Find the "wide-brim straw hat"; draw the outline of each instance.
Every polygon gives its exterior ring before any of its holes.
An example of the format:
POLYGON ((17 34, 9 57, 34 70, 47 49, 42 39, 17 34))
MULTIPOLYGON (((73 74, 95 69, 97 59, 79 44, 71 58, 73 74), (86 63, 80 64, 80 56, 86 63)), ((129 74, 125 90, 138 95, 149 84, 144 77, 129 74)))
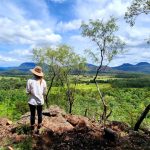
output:
POLYGON ((36 68, 30 69, 31 72, 37 76, 42 77, 44 76, 44 73, 42 72, 42 68, 39 66, 34 67, 36 68))

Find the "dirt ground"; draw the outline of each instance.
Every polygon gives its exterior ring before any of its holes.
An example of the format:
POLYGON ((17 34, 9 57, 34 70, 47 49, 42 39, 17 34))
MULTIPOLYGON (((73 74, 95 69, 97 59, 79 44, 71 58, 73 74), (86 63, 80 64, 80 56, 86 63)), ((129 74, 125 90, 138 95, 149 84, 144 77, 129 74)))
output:
POLYGON ((2 149, 15 150, 15 145, 22 142, 26 143, 30 142, 31 146, 33 150, 101 150, 99 149, 106 150, 127 150, 125 149, 132 150, 150 150, 150 133, 136 132, 132 130, 124 123, 115 121, 107 123, 105 127, 99 123, 91 120, 85 117, 81 116, 67 114, 57 106, 52 106, 48 109, 43 111, 43 125, 38 131, 36 126, 35 129, 35 133, 31 133, 29 122, 30 117, 29 113, 25 114, 22 118, 15 123, 5 118, 0 118, 0 150, 2 149))

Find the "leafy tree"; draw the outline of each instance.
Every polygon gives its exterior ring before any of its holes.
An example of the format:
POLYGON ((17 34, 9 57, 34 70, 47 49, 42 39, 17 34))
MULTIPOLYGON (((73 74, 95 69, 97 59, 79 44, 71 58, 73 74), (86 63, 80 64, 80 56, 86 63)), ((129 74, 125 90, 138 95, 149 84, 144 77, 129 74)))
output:
MULTIPOLYGON (((145 14, 149 14, 150 12, 150 0, 133 0, 133 1, 130 7, 128 7, 128 11, 125 14, 125 18, 128 24, 129 22, 132 27, 135 23, 135 21, 136 17, 143 13, 145 14)), ((136 124, 135 125, 134 130, 138 130, 139 127, 143 120, 146 116, 150 109, 150 103, 145 109, 142 114, 139 118, 136 124)), ((150 37, 147 42, 148 43, 150 43, 150 37)))
POLYGON ((66 84, 67 90, 66 94, 68 98, 69 106, 70 106, 69 111, 71 113, 74 100, 74 93, 70 86, 70 79, 69 75, 73 73, 73 71, 77 72, 78 74, 85 66, 85 59, 76 54, 70 46, 64 45, 60 45, 55 48, 38 49, 34 49, 33 52, 35 61, 41 64, 45 64, 48 68, 48 70, 47 75, 50 81, 50 85, 46 96, 46 101, 48 97, 48 95, 54 82, 54 79, 62 81, 61 82, 63 86, 65 82, 66 84))
POLYGON ((42 66, 44 67, 42 68, 46 68, 46 76, 48 76, 49 81, 50 81, 47 94, 46 95, 46 104, 48 108, 48 96, 50 92, 54 82, 54 79, 57 77, 58 77, 60 81, 62 79, 57 76, 61 76, 60 75, 60 67, 57 60, 58 58, 58 51, 54 48, 49 47, 47 48, 33 49, 33 58, 36 63, 42 66))
POLYGON ((91 39, 95 44, 97 48, 98 53, 95 53, 90 50, 88 50, 88 52, 93 59, 94 57, 95 62, 99 62, 99 66, 98 66, 96 74, 93 80, 94 80, 94 84, 95 83, 99 93, 100 99, 102 100, 103 108, 103 113, 101 117, 101 120, 105 121, 109 116, 111 112, 108 115, 107 112, 107 106, 103 95, 98 85, 96 80, 98 75, 100 71, 101 71, 106 67, 103 67, 104 63, 107 64, 119 53, 122 52, 124 47, 125 43, 120 40, 118 36, 115 35, 115 33, 118 29, 118 27, 116 24, 116 19, 112 17, 107 21, 105 22, 102 20, 94 20, 90 19, 88 24, 84 23, 82 23, 81 28, 83 37, 87 37, 91 39))
POLYGON ((75 88, 76 88, 77 81, 78 75, 82 72, 80 71, 85 69, 85 59, 81 57, 75 53, 73 52, 72 48, 66 45, 62 45, 61 47, 58 47, 58 59, 57 59, 61 67, 61 76, 62 76, 64 81, 65 81, 67 87, 66 96, 67 94, 67 99, 69 103, 69 113, 73 112, 72 111, 72 108, 74 101, 75 88), (74 83, 74 87, 71 87, 69 75, 73 73, 73 72, 77 74, 77 77, 74 83))
POLYGON ((125 18, 128 24, 129 22, 132 27, 135 23, 136 16, 137 18, 139 15, 144 13, 145 14, 149 14, 150 12, 150 0, 133 0, 131 5, 132 6, 128 7, 126 14, 125 12, 125 18))

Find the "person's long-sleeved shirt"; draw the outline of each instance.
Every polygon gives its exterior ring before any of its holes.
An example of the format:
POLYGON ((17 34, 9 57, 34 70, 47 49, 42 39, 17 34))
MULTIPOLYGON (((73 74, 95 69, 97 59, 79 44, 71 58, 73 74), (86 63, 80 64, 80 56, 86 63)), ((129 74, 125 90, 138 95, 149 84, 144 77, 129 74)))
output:
POLYGON ((43 105, 44 103, 44 95, 46 95, 47 89, 46 81, 43 79, 41 81, 34 78, 33 79, 29 79, 27 82, 26 90, 27 94, 28 94, 30 95, 28 103, 32 105, 43 105))

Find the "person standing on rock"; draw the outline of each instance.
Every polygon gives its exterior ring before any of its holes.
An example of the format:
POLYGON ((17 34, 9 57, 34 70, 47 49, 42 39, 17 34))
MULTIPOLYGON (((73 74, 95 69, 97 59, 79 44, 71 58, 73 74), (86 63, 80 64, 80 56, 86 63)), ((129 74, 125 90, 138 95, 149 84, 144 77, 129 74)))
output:
POLYGON ((46 81, 43 79, 44 73, 43 75, 42 68, 40 66, 36 66, 35 68, 29 70, 33 73, 33 77, 32 79, 28 79, 26 87, 26 91, 29 96, 29 100, 28 102, 30 110, 30 120, 31 130, 33 131, 35 127, 35 113, 37 109, 38 120, 38 124, 37 128, 39 129, 42 125, 42 107, 44 103, 44 96, 46 95, 47 89, 46 81))

